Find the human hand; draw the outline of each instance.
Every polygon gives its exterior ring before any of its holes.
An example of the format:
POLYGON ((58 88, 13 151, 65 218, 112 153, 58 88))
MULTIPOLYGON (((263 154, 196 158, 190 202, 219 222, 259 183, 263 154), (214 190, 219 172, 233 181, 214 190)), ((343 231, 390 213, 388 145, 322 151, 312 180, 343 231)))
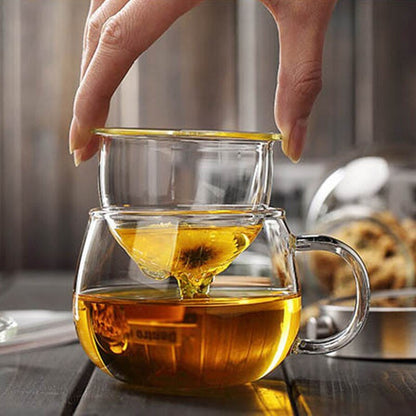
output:
MULTIPOLYGON (((81 82, 74 101, 74 114, 70 130, 70 152, 74 154, 75 166, 93 156, 98 148, 98 141, 92 137, 91 130, 105 124, 108 114, 111 97, 137 57, 165 32, 176 19, 203 0, 107 0, 91 0, 91 4, 84 35, 83 56, 81 68, 81 82)), ((321 88, 322 56, 325 32, 336 0, 261 0, 273 15, 279 30, 280 48, 280 63, 275 102, 275 115, 276 123, 283 135, 282 150, 293 161, 298 161, 301 156, 305 141, 308 118, 315 100, 321 88)))
POLYGON ((74 156, 74 162, 76 166, 93 156, 98 149, 98 142, 93 136, 91 132, 96 127, 104 126, 108 115, 111 97, 136 59, 170 27, 175 20, 203 0, 92 0, 84 32, 83 51, 81 69, 80 84, 75 97, 72 122, 71 122, 69 143, 70 151, 74 156))
POLYGON ((284 152, 292 161, 297 162, 300 158, 304 147, 308 120, 313 105, 322 87, 322 57, 325 34, 336 0, 261 0, 272 14, 278 27, 279 32, 280 52, 278 78, 275 100, 275 117, 276 123, 283 136, 282 148, 284 152))

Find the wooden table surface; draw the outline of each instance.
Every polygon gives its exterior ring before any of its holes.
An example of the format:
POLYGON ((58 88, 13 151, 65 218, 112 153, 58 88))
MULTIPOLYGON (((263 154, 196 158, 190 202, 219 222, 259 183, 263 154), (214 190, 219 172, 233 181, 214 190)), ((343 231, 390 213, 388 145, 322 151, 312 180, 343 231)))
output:
MULTIPOLYGON (((321 356, 289 356, 283 364, 263 380, 252 384, 194 397, 183 397, 146 394, 113 379, 94 367, 89 361, 78 343, 24 352, 0 355, 0 415, 151 415, 187 416, 196 415, 276 415, 412 415, 416 415, 416 361, 377 361, 344 359, 321 356)), ((72 281, 69 275, 48 272, 18 275, 12 287, 0 297, 1 309, 45 309, 70 310, 71 304, 72 281)))

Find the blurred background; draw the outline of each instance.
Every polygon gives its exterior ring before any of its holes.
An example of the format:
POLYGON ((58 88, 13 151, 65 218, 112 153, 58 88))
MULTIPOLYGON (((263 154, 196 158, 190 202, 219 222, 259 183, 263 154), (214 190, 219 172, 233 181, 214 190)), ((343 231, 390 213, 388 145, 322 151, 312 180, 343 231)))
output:
MULTIPOLYGON (((89 209, 98 205, 96 180, 98 160, 94 159, 76 169, 68 152, 68 134, 73 98, 78 82, 83 28, 89 4, 88 0, 0 0, 0 271, 75 269, 89 209)), ((324 56, 323 87, 311 117, 308 144, 302 161, 295 166, 290 163, 276 146, 274 187, 272 204, 287 209, 289 222, 295 231, 304 230, 305 213, 311 197, 320 181, 338 161, 363 152, 370 147, 392 144, 407 147, 413 144, 416 134, 416 4, 415 0, 339 0, 328 30, 324 56)), ((274 131, 273 103, 278 62, 278 35, 273 19, 258 0, 207 0, 181 19, 138 60, 121 86, 113 101, 109 125, 126 126, 274 131)), ((415 161, 415 152, 407 155, 415 161)))

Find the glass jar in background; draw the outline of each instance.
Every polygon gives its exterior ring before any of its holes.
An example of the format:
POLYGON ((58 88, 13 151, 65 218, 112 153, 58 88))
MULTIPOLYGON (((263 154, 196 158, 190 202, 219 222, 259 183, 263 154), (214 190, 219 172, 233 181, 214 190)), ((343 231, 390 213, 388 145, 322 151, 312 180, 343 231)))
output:
MULTIPOLYGON (((330 234, 345 241, 359 253, 368 269, 372 290, 396 289, 415 286, 416 250, 416 148, 411 146, 396 148, 392 147, 374 148, 361 155, 341 164, 321 183, 310 204, 307 216, 307 230, 330 234)), ((336 260, 333 256, 318 252, 310 258, 310 268, 324 289, 334 296, 340 297, 352 294, 353 287, 347 281, 350 277, 342 261, 336 260)))

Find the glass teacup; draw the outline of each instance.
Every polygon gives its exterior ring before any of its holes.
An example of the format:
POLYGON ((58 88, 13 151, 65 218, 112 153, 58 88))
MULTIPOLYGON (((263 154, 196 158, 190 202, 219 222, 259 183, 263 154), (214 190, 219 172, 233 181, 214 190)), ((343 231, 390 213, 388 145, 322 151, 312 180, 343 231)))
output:
POLYGON ((321 354, 334 351, 346 345, 359 333, 367 317, 369 301, 369 283, 366 270, 358 255, 341 241, 325 236, 295 236, 290 233, 282 210, 270 208, 245 210, 219 206, 214 209, 196 211, 189 207, 172 210, 148 210, 108 209, 91 211, 78 267, 74 292, 74 318, 79 338, 85 351, 94 364, 111 376, 146 390, 168 393, 184 393, 202 389, 219 388, 242 384, 262 378, 275 368, 291 353, 321 354), (295 252, 322 249, 340 255, 352 268, 356 289, 356 304, 350 323, 339 334, 317 341, 298 338, 301 308, 301 292, 296 271, 295 252))
POLYGON ((97 129, 96 133, 101 139, 98 187, 101 206, 105 208, 112 207, 148 207, 167 208, 175 206, 185 206, 230 205, 251 208, 256 208, 270 203, 273 158, 272 151, 273 145, 281 136, 275 133, 258 133, 191 130, 97 129))

